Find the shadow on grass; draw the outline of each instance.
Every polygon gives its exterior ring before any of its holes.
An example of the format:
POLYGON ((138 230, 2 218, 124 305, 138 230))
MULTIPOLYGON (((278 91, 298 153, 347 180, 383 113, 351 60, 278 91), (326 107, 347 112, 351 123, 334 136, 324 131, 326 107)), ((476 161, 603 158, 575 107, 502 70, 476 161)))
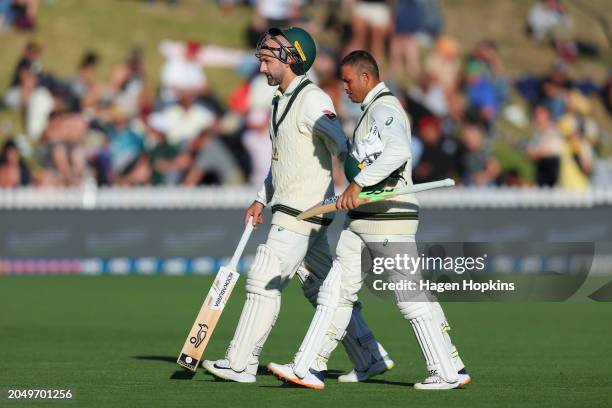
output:
MULTIPOLYGON (((362 382, 365 382, 363 383, 382 384, 413 387, 414 383, 405 382, 391 381, 383 379, 377 378, 372 378, 362 382)), ((345 373, 344 371, 334 370, 328 370, 326 375, 326 379, 337 379, 341 375, 345 373)))
MULTIPOLYGON (((158 361, 176 364, 176 356, 144 355, 137 356, 133 356, 130 358, 141 360, 154 361, 158 361)), ((185 369, 181 369, 176 371, 171 375, 170 379, 186 380, 190 380, 194 377, 196 373, 185 369)), ((271 376, 272 374, 268 372, 267 368, 263 365, 258 365, 257 375, 262 376, 271 376)), ((213 376, 207 370, 202 369, 200 370, 204 375, 213 376)))
MULTIPOLYGON (((176 356, 145 355, 143 356, 132 356, 133 359, 153 361, 158 361, 176 364, 176 356)), ((192 380, 197 373, 184 369, 178 369, 170 377, 170 379, 177 380, 192 380)), ((415 384, 414 383, 393 381, 375 378, 364 381, 366 383, 392 385, 411 387, 415 384)), ((344 371, 338 370, 327 370, 326 379, 331 380, 335 380, 344 373, 344 371)), ((264 365, 258 365, 257 376, 273 376, 264 365)), ((282 383, 278 386, 288 388, 305 388, 289 383, 282 383)), ((214 377, 212 374, 203 369, 200 370, 205 376, 214 377)), ((277 386, 265 385, 261 387, 279 387, 277 386)))

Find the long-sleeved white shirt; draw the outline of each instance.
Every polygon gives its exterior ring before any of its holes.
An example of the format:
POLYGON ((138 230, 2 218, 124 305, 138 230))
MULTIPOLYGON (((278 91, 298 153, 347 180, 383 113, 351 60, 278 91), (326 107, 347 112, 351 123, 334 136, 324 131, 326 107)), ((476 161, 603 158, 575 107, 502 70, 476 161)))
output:
MULTIPOLYGON (((411 152, 410 143, 411 135, 409 119, 399 101, 390 92, 384 82, 380 82, 367 94, 362 103, 363 116, 356 129, 353 137, 349 137, 350 146, 349 153, 365 166, 353 180, 362 187, 373 186, 389 178, 399 168, 401 177, 399 182, 387 181, 385 186, 392 188, 411 185, 411 152)), ((350 229, 360 233, 381 234, 410 234, 416 231, 418 212, 418 201, 414 195, 403 195, 391 200, 365 205, 356 210, 349 212, 349 223, 350 229)))
POLYGON ((269 130, 272 141, 272 162, 269 174, 256 199, 265 205, 271 205, 273 212, 272 223, 285 227, 299 233, 306 234, 332 222, 329 215, 312 220, 297 221, 295 215, 317 204, 333 193, 332 176, 332 154, 341 158, 346 154, 346 139, 336 115, 332 100, 319 88, 313 84, 308 84, 299 92, 284 119, 275 130, 274 119, 278 123, 287 109, 288 104, 295 91, 307 78, 303 76, 297 76, 284 93, 278 92, 276 96, 277 110, 276 118, 272 114, 269 130))

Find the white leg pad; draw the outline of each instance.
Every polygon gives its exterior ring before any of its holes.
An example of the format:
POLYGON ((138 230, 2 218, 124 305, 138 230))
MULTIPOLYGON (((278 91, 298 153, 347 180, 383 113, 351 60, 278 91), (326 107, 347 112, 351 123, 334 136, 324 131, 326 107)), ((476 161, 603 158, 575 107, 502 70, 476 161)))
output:
POLYGON ((323 283, 323 279, 320 278, 309 270, 307 266, 303 262, 299 267, 296 274, 302 286, 303 293, 307 300, 315 307, 317 306, 317 299, 318 293, 320 288, 323 283))
POLYGON ((246 280, 246 288, 247 296, 237 328, 226 354, 228 360, 232 369, 239 372, 244 371, 249 363, 256 363, 267 338, 276 321, 280 308, 280 293, 281 267, 278 259, 267 245, 262 244, 258 248, 257 253, 246 280))
POLYGON ((329 357, 329 355, 339 340, 343 337, 346 326, 350 317, 352 304, 347 307, 339 308, 341 277, 342 273, 338 263, 335 261, 328 275, 319 290, 317 300, 317 308, 306 335, 294 359, 294 372, 299 378, 304 378, 313 363, 317 357, 324 359, 329 357), (342 316, 345 321, 334 322, 335 313, 337 309, 342 309, 342 316), (332 343, 322 347, 326 339, 332 343))
POLYGON ((452 363, 446 344, 434 313, 434 306, 428 302, 399 302, 398 306, 404 318, 410 321, 421 350, 426 361, 427 369, 430 372, 435 370, 445 381, 452 383, 458 380, 457 372, 452 363))
POLYGON ((434 317, 438 326, 441 329, 447 350, 451 358, 451 360, 456 371, 459 371, 465 368, 465 365, 459 355, 459 353, 455 345, 453 344, 449 334, 451 328, 446 318, 441 305, 437 302, 433 302, 432 304, 434 311, 434 317))
POLYGON ((347 328, 346 334, 342 342, 349 358, 357 371, 366 371, 373 362, 381 360, 388 354, 381 344, 377 342, 375 336, 366 323, 361 313, 362 305, 360 301, 356 301, 353 306, 353 310, 349 324, 347 328))

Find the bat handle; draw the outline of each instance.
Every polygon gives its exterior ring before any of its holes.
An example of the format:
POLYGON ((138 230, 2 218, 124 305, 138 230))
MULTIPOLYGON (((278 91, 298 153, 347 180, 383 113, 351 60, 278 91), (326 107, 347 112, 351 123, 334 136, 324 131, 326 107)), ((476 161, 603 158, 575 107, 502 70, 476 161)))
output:
POLYGON ((246 225, 243 233, 236 249, 234 253, 228 266, 229 269, 236 271, 238 263, 241 257, 247 243, 253 230, 252 216, 250 218, 246 225))

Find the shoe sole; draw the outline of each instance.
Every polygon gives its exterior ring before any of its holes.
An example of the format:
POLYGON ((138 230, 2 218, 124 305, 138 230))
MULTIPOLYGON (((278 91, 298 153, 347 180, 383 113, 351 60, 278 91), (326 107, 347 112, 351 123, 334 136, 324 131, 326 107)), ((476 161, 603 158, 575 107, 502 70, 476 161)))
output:
POLYGON ((287 382, 307 388, 311 389, 320 390, 324 389, 324 385, 322 386, 315 385, 306 383, 296 377, 297 378, 289 378, 285 377, 282 373, 270 367, 267 367, 268 371, 283 382, 287 382))
POLYGON ((416 390, 423 391, 447 391, 459 389, 463 389, 470 381, 465 382, 467 383, 459 383, 456 387, 450 388, 417 388, 416 385, 412 387, 416 390))

